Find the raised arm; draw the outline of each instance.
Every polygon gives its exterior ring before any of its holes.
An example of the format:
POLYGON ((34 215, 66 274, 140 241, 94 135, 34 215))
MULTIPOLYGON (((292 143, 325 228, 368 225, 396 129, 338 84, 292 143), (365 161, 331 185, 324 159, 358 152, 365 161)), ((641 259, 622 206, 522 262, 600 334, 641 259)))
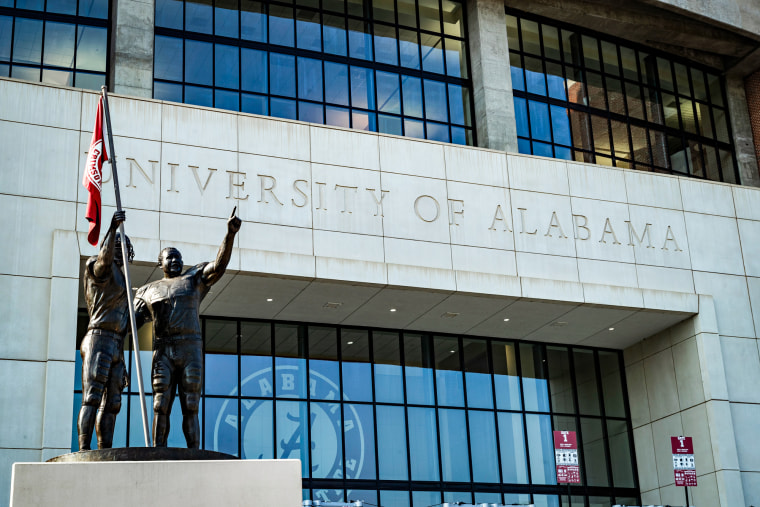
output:
POLYGON ((235 235, 240 229, 242 221, 239 217, 235 216, 236 206, 227 222, 228 231, 219 249, 216 259, 212 262, 208 263, 205 267, 202 274, 203 282, 207 285, 211 285, 217 282, 224 273, 231 257, 235 235))
POLYGON ((96 261, 93 266, 93 274, 98 278, 104 278, 110 271, 114 259, 116 232, 120 224, 125 221, 125 211, 116 211, 113 216, 111 223, 105 237, 96 261))

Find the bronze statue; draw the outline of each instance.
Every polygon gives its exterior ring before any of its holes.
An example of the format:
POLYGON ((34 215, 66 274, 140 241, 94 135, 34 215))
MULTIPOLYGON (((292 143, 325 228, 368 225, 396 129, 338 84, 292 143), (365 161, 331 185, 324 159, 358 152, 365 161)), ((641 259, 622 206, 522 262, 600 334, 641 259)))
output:
POLYGON ((112 448, 115 420, 121 406, 121 393, 127 383, 126 368, 123 357, 124 338, 128 331, 129 317, 125 279, 121 269, 123 264, 122 249, 126 241, 129 263, 135 255, 128 237, 124 243, 116 231, 120 224, 125 221, 125 212, 114 213, 109 229, 104 238, 99 254, 91 257, 86 261, 84 277, 84 294, 90 319, 87 332, 80 346, 82 361, 82 405, 78 419, 79 450, 90 450, 93 428, 95 427, 99 449, 112 448))
POLYGON ((165 248, 160 252, 158 261, 164 272, 164 278, 141 287, 137 292, 135 303, 138 325, 146 321, 153 321, 154 340, 153 345, 152 382, 154 397, 153 446, 166 448, 170 425, 170 414, 175 395, 178 390, 183 416, 183 430, 188 448, 200 448, 200 428, 198 415, 203 375, 203 357, 201 328, 199 316, 200 304, 212 285, 222 277, 230 260, 235 236, 242 224, 234 209, 227 222, 228 231, 214 261, 198 264, 182 273, 183 265, 180 252, 172 247, 165 248))

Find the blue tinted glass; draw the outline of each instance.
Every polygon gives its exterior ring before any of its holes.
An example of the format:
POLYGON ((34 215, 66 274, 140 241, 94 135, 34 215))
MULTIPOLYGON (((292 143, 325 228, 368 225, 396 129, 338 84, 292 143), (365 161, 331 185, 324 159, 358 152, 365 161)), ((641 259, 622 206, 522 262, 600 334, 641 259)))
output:
POLYGON ((309 465, 309 444, 308 430, 310 418, 306 402, 286 401, 276 401, 276 431, 278 442, 276 459, 301 459, 302 477, 308 477, 312 474, 309 465))
POLYGON ((351 113, 351 127, 355 129, 363 130, 368 131, 377 131, 376 120, 376 115, 373 113, 368 113, 363 111, 353 110, 351 113))
MULTIPOLYGON (((140 358, 142 369, 143 385, 146 393, 152 392, 151 371, 150 366, 145 366, 152 364, 152 351, 140 351, 140 358)), ((137 378, 136 368, 132 367, 130 369, 130 392, 137 392, 138 381, 137 378)), ((148 408, 148 412, 152 412, 150 408, 150 400, 146 401, 148 408)), ((139 405, 133 404, 132 407, 137 407, 138 416, 139 418, 139 405)), ((137 427, 142 428, 142 423, 140 420, 137 427)), ((134 358, 131 358, 132 364, 134 364, 134 358)), ((143 445, 144 443, 138 444, 139 445, 143 445)))
POLYGON ((16 62, 37 64, 41 63, 42 36, 43 30, 43 21, 21 18, 15 20, 13 61, 16 62))
POLYGON ((185 29, 189 31, 211 34, 213 28, 212 23, 213 17, 212 0, 185 0, 185 29))
POLYGON ((451 143, 457 144, 464 145, 468 144, 467 132, 464 128, 452 126, 451 129, 451 143))
POLYGON ((468 452, 468 434, 464 410, 439 409, 438 413, 439 417, 442 480, 447 481, 470 482, 470 472, 468 452))
POLYGON ((572 152, 570 148, 565 148, 555 145, 554 147, 555 153, 554 158, 562 159, 567 160, 572 160, 572 152))
POLYGON ((425 114, 426 119, 446 122, 448 121, 447 106, 446 87, 445 83, 429 80, 424 80, 425 114))
MULTIPOLYGON (((402 76, 402 90, 404 113, 405 116, 412 116, 420 118, 423 116, 422 95, 422 84, 421 79, 407 76, 402 76)), ((424 137, 424 133, 423 135, 414 137, 424 137)))
POLYGON ((402 66, 414 69, 420 69, 420 46, 419 46, 416 32, 399 29, 399 41, 400 63, 402 66))
POLYGON ((270 98, 270 115, 276 117, 291 119, 296 119, 296 102, 293 100, 274 98, 270 98))
POLYGON ((526 410, 545 412, 549 412, 549 403, 547 383, 543 369, 544 365, 544 358, 542 350, 539 345, 526 344, 521 344, 520 349, 520 358, 522 369, 522 384, 526 410))
POLYGON ((182 39, 160 36, 155 36, 155 54, 154 77, 157 79, 165 79, 177 81, 182 81, 183 45, 182 39))
POLYGON ((220 45, 215 45, 215 59, 214 63, 215 67, 215 86, 235 89, 239 89, 239 49, 236 47, 220 45))
POLYGON ((223 90, 215 90, 215 102, 214 107, 217 108, 235 111, 239 111, 240 105, 240 98, 238 92, 223 90))
POLYGON ((399 74, 377 71, 376 76, 378 110, 389 113, 401 114, 401 100, 399 74))
POLYGON ((242 0, 241 5, 241 38, 247 40, 266 42, 267 38, 267 18, 264 4, 258 1, 242 0))
POLYGON ((403 402, 403 385, 401 375, 402 367, 397 365, 376 364, 374 369, 375 371, 375 377, 376 401, 383 402, 394 402, 398 403, 403 402))
POLYGON ((533 101, 529 101, 529 109, 531 133, 531 137, 536 140, 551 142, 551 124, 549 114, 549 108, 548 104, 533 101))
POLYGON ((167 83, 163 83, 159 81, 153 81, 153 99, 168 100, 172 102, 182 102, 182 84, 167 83))
MULTIPOLYGON (((537 507, 560 507, 559 498, 555 495, 534 495, 534 505, 537 507)), ((592 500, 592 505, 600 505, 592 500)), ((604 500, 609 500, 608 498, 604 500)))
POLYGON ((411 476, 411 480, 422 480, 435 481, 439 480, 438 455, 438 445, 436 435, 436 417, 434 408, 428 408, 408 407, 408 415, 409 443, 411 476))
POLYGON ((410 137, 424 139, 424 122, 415 120, 408 119, 404 119, 404 135, 410 137))
POLYGON ((448 86, 450 121, 452 123, 463 125, 470 119, 465 117, 465 101, 467 100, 467 96, 461 86, 450 84, 448 86))
POLYGON ((377 441, 383 443, 378 448, 379 480, 407 480, 406 422, 403 407, 378 405, 376 409, 377 425, 377 441))
POLYGON ((40 11, 44 9, 44 0, 16 0, 16 8, 21 9, 36 10, 40 10, 40 11))
POLYGON ((497 444, 494 413, 490 411, 469 411, 469 431, 473 473, 473 482, 499 482, 498 448, 497 444))
MULTIPOLYGON (((530 141, 525 139, 519 138, 518 139, 518 153, 525 154, 531 154, 531 150, 530 141)), ((498 382, 497 385, 498 387, 498 382)))
POLYGON ((444 142, 449 142, 449 136, 448 125, 440 124, 432 122, 426 122, 426 138, 432 140, 444 142))
POLYGON ((191 40, 185 40, 185 81, 189 83, 211 85, 213 80, 213 70, 212 66, 213 58, 213 45, 209 43, 191 40))
POLYGON ((467 406, 473 408, 493 408, 493 403, 491 381, 491 375, 485 373, 467 372, 465 375, 467 391, 467 406))
POLYGON ((348 72, 348 65, 329 62, 324 62, 325 84, 325 102, 349 106, 348 72))
POLYGON ((374 39, 375 47, 375 62, 384 63, 394 66, 398 64, 398 52, 395 28, 384 25, 375 24, 375 31, 374 39))
POLYGON ((571 135, 571 130, 569 114, 567 109, 559 106, 551 106, 551 111, 552 131, 554 139, 554 142, 568 146, 572 146, 571 135))
POLYGON ((537 484, 556 484, 552 430, 550 415, 545 415, 527 414, 526 419, 529 453, 530 457, 531 479, 532 483, 537 484))
MULTIPOLYGON (((373 409, 371 405, 363 405, 345 404, 344 409, 344 419, 343 430, 345 442, 345 451, 346 479, 376 479, 376 471, 374 444, 375 440, 373 416, 373 409)), ((354 495, 350 499, 357 499, 354 495)))
POLYGON ((194 86, 185 85, 185 95, 184 102, 190 104, 208 107, 213 107, 213 95, 211 89, 194 86))
POLYGON ((328 403, 320 403, 312 402, 310 406, 311 416, 311 476, 315 478, 333 478, 336 471, 342 472, 343 457, 341 437, 336 438, 336 428, 344 428, 340 410, 334 410, 335 405, 328 403))
POLYGON ((412 503, 412 507, 422 507, 437 506, 441 504, 441 493, 432 491, 414 491, 412 494, 413 501, 412 503))
MULTIPOLYGON (((309 364, 309 381, 310 397, 313 399, 339 399, 340 395, 339 363, 333 360, 315 359, 310 359, 309 364)), ((309 103, 299 102, 299 110, 309 103)), ((318 105, 319 109, 319 121, 321 124, 321 105, 318 105)))
POLYGON ((45 38, 43 56, 43 64, 48 65, 73 69, 74 67, 75 32, 76 28, 74 24, 46 22, 45 27, 45 38))
POLYGON ((107 38, 107 28, 102 28, 85 26, 79 25, 78 30, 77 41, 76 66, 78 70, 86 70, 104 72, 106 71, 107 38))
MULTIPOLYGON (((80 350, 75 351, 75 374, 74 391, 82 390, 82 359, 80 350)), ((128 366, 129 364, 126 359, 125 361, 128 366)))
POLYGON ((564 83, 564 80, 562 76, 549 74, 547 75, 548 87, 548 92, 550 97, 556 98, 560 100, 567 100, 564 83))
MULTIPOLYGON (((108 18, 108 0, 79 0, 79 15, 104 19, 108 18)), ((179 15, 181 21, 181 11, 179 15)))
MULTIPOLYGON (((140 397, 136 395, 129 395, 129 404, 130 408, 128 416, 130 429, 128 441, 130 447, 141 447, 145 445, 145 441, 143 431, 143 426, 140 407, 140 397)), ((148 429, 149 433, 152 426, 153 413, 152 406, 152 396, 146 396, 145 402, 147 407, 148 429)), ((127 397, 123 395, 122 402, 122 407, 127 406, 127 397)), ((174 424, 174 419, 170 416, 170 422, 174 424)), ((175 403, 173 407, 173 412, 175 407, 180 404, 175 403)), ((170 431, 170 439, 174 433, 170 431)), ((185 442, 179 446, 186 446, 185 442)), ((201 418, 201 425, 204 423, 201 418)), ((76 431, 76 424, 73 430, 76 431)), ((179 424, 181 428, 181 418, 179 424)), ((150 364, 150 360, 147 364, 150 364)))
POLYGON ((274 53, 270 53, 270 93, 276 95, 281 95, 291 97, 295 97, 295 57, 288 55, 274 53))
POLYGON ((522 68, 511 66, 510 68, 512 81, 512 85, 514 90, 518 90, 523 91, 525 90, 525 85, 523 72, 522 68))
POLYGON ((349 128, 350 126, 350 114, 349 109, 337 107, 325 106, 325 124, 349 128))
POLYGON ((10 60, 13 17, 0 16, 0 60, 4 60, 6 61, 10 60))
MULTIPOLYGON (((73 416, 71 440, 71 451, 76 452, 79 450, 77 421, 79 412, 81 410, 82 400, 82 393, 75 393, 73 397, 73 416)), ((123 407, 126 407, 126 400, 124 398, 123 407)), ((122 408, 122 412, 125 412, 124 408, 122 408)))
POLYGON ((347 54, 347 44, 344 18, 335 16, 324 15, 322 28, 323 32, 324 52, 344 56, 347 54))
POLYGON ((321 27, 318 12, 305 10, 299 10, 296 24, 297 32, 297 47, 315 51, 322 51, 321 38, 321 27))
POLYGON ((237 0, 216 0, 215 4, 214 21, 215 27, 214 34, 234 38, 238 38, 238 11, 237 0))
POLYGON ((241 51, 241 89, 243 90, 261 93, 267 93, 268 72, 267 57, 267 53, 264 51, 242 48, 241 51))
POLYGON ((183 19, 183 2, 180 0, 156 0, 155 26, 179 29, 182 29, 183 19))
POLYGON ((402 126, 402 119, 399 117, 389 116, 380 114, 378 117, 378 132, 396 135, 403 135, 402 126))
POLYGON ((445 39, 445 45, 446 49, 445 54, 447 75, 466 78, 467 74, 466 60, 464 54, 463 42, 452 39, 445 39))
POLYGON ((380 505, 388 506, 401 507, 410 507, 409 497, 409 493, 406 491, 380 491, 380 505))
POLYGON ((46 11, 48 12, 74 15, 76 14, 77 0, 47 0, 46 11))
POLYGON ((546 95, 546 90, 545 75, 542 73, 525 68, 526 82, 526 92, 533 93, 541 95, 546 95))
POLYGON ((444 73, 444 54, 442 46, 443 42, 441 37, 427 34, 421 34, 422 42, 421 48, 422 56, 422 67, 424 71, 442 74, 444 73))
MULTIPOLYGON (((279 397, 306 398, 306 363, 305 359, 288 357, 275 357, 275 373, 276 395, 279 397)), ((280 102, 285 102, 290 104, 275 105, 275 101, 279 99, 272 98, 272 113, 277 108, 278 112, 283 111, 288 112, 289 106, 292 105, 292 113, 295 117, 295 102, 280 99, 280 102)))
POLYGON ((344 397, 349 400, 356 401, 372 401, 371 376, 371 366, 369 363, 355 362, 347 362, 342 362, 343 388, 344 397))
POLYGON ((312 100, 321 102, 323 98, 322 60, 298 57, 297 63, 298 67, 298 97, 304 99, 312 100))
MULTIPOLYGON (((405 371, 407 398, 407 403, 418 404, 433 404, 434 400, 433 387, 433 373, 431 368, 425 368, 417 366, 406 366, 405 371)), ((409 357, 407 357, 407 365, 409 362, 409 357)))
POLYGON ((238 381, 237 376, 237 355, 224 355, 207 353, 205 356, 205 380, 204 385, 206 394, 225 395, 230 396, 236 394, 238 381))
MULTIPOLYGON (((265 356, 241 355, 241 395, 246 396, 269 397, 273 396, 272 371, 272 358, 265 356)), ((243 97, 247 97, 244 93, 243 97)), ((245 105, 245 98, 243 102, 245 105)))
POLYGON ((373 70, 361 67, 351 66, 351 96, 352 106, 364 109, 375 109, 374 90, 374 77, 373 70))
POLYGON ((268 99, 266 96, 256 95, 252 95, 243 93, 241 96, 241 112, 264 115, 268 115, 268 99))
MULTIPOLYGON (((240 420, 237 399, 233 398, 206 398, 205 403, 205 448, 215 451, 238 456, 238 431, 237 424, 240 420)), ((180 432, 169 432, 171 434, 180 432)))
POLYGON ((456 371, 441 369, 436 370, 436 384, 438 400, 438 405, 449 406, 464 406, 464 388, 462 380, 462 375, 460 371, 456 371))
POLYGON ((101 86, 105 84, 105 76, 102 74, 95 74, 83 72, 75 72, 75 86, 81 88, 93 90, 101 90, 101 86))
POLYGON ((533 154, 538 156, 551 157, 553 156, 552 145, 544 143, 538 142, 532 142, 532 148, 533 154))
POLYGON ((242 459, 274 459, 274 433, 273 402, 268 400, 252 400, 242 399, 241 404, 242 418, 241 439, 242 459))
POLYGON ((372 41, 370 31, 370 24, 362 21, 351 19, 349 21, 349 57, 367 60, 372 60, 372 41))
POLYGON ((528 484, 528 478, 522 414, 498 412, 499 444, 503 478, 503 482, 509 483, 528 484))
POLYGON ((272 5, 270 6, 269 25, 270 43, 285 46, 294 46, 294 28, 293 11, 291 7, 287 7, 272 5))

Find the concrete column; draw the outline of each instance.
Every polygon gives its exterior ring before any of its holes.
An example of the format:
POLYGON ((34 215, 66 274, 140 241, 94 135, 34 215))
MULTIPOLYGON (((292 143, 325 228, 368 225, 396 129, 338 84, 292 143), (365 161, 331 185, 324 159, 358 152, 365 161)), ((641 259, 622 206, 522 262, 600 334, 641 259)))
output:
POLYGON ((742 77, 726 76, 726 89, 728 100, 728 106, 739 171, 740 184, 751 186, 760 187, 760 175, 758 171, 758 161, 756 156, 750 117, 747 104, 744 82, 742 77))
POLYGON ((469 41, 475 109, 475 119, 479 146, 504 151, 517 152, 517 142, 516 123, 509 61, 504 2, 500 0, 468 0, 467 5, 468 15, 469 41))
POLYGON ((110 90, 116 93, 140 97, 152 97, 154 38, 154 20, 155 4, 153 0, 117 0, 113 8, 113 24, 111 46, 111 75, 110 90))

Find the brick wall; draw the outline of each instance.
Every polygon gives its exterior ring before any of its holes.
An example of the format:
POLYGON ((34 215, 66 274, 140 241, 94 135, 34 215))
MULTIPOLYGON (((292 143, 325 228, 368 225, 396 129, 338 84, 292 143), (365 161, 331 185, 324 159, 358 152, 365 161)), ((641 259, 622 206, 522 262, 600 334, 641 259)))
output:
POLYGON ((745 79, 745 88, 748 108, 753 135, 753 139, 759 167, 758 170, 760 170, 760 69, 745 79))

